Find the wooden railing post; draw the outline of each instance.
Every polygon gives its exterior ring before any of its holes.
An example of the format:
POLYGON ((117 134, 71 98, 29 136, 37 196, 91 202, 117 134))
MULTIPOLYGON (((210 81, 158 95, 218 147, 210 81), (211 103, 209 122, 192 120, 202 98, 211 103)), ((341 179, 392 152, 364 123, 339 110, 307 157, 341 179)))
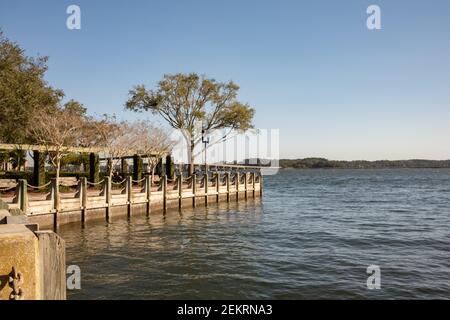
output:
POLYGON ((111 217, 110 219, 111 209, 112 189, 111 178, 109 177, 105 177, 104 182, 104 190, 106 205, 106 219, 109 223, 111 219, 111 217))
POLYGON ((208 180, 209 180, 208 176, 208 172, 206 171, 205 171, 204 178, 204 184, 205 200, 205 206, 209 205, 208 204, 208 180))
POLYGON ((216 194, 217 192, 216 197, 216 202, 218 203, 220 199, 219 200, 220 184, 220 173, 218 172, 216 172, 216 194))
POLYGON ((227 202, 230 202, 230 172, 226 172, 226 182, 227 198, 227 202))
POLYGON ((132 182, 132 178, 131 176, 127 176, 126 181, 126 185, 125 190, 126 188, 127 202, 127 215, 129 218, 132 214, 132 210, 133 194, 132 182))
POLYGON ((23 214, 26 214, 28 207, 28 201, 27 184, 27 180, 23 179, 20 179, 18 182, 18 187, 17 185, 18 190, 17 191, 19 207, 23 214))
POLYGON ((196 205, 196 186, 197 182, 196 180, 196 176, 195 172, 192 176, 192 190, 193 196, 192 201, 192 205, 195 209, 196 205))
POLYGON ((248 179, 248 174, 249 173, 245 172, 244 179, 245 195, 245 200, 249 199, 248 198, 248 182, 247 177, 248 179))
POLYGON ((179 174, 177 179, 178 189, 178 199, 179 197, 178 206, 180 210, 182 207, 182 185, 183 181, 182 178, 182 174, 179 174))
POLYGON ((83 177, 81 179, 80 177, 79 189, 81 201, 81 216, 82 224, 84 224, 86 220, 87 204, 88 191, 87 178, 83 177))
POLYGON ((264 196, 263 195, 263 176, 261 171, 260 170, 259 176, 260 192, 260 197, 264 196))
POLYGON ((164 174, 162 182, 163 184, 162 188, 163 192, 163 211, 166 212, 167 208, 167 176, 165 175, 164 174))
POLYGON ((239 199, 239 191, 240 175, 238 171, 237 171, 235 175, 235 179, 236 193, 236 201, 240 200, 239 199))
POLYGON ((252 174, 252 185, 253 189, 252 194, 253 198, 255 198, 255 172, 250 173, 252 174))
POLYGON ((59 185, 59 179, 55 178, 51 178, 51 199, 53 200, 54 220, 54 229, 55 231, 58 227, 59 221, 58 217, 60 208, 60 204, 59 185))
POLYGON ((151 179, 151 175, 146 175, 145 180, 146 201, 147 206, 146 211, 147 215, 151 214, 150 213, 150 208, 151 192, 151 188, 152 184, 151 179))

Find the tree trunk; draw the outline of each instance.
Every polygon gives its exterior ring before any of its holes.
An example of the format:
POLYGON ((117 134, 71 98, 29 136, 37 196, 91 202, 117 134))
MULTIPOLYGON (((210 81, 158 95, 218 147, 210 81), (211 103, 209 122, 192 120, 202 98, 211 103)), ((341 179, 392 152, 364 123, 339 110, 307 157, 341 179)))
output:
POLYGON ((189 160, 189 174, 191 177, 194 173, 194 142, 192 139, 190 142, 189 148, 189 154, 188 152, 189 160))

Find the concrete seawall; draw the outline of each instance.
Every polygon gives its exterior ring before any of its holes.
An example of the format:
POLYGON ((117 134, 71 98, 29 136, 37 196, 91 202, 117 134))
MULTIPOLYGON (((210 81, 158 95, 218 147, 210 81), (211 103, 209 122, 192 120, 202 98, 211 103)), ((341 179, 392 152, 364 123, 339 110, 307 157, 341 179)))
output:
POLYGON ((47 194, 29 189, 25 180, 19 180, 13 197, 10 201, 10 208, 22 211, 27 217, 29 222, 39 224, 41 228, 56 228, 60 225, 79 221, 84 222, 94 219, 105 219, 109 222, 114 216, 139 214, 160 211, 164 212, 168 209, 173 208, 194 207, 200 205, 206 206, 210 203, 237 201, 261 197, 262 193, 262 175, 251 172, 242 173, 237 172, 232 175, 228 173, 223 174, 215 173, 211 175, 205 174, 200 178, 195 175, 185 179, 181 176, 169 181, 165 175, 157 186, 153 186, 148 175, 137 182, 130 177, 120 182, 114 183, 108 177, 98 184, 89 184, 85 178, 78 180, 52 180, 49 186, 40 187, 51 187, 47 194), (60 192, 61 184, 67 189, 72 187, 71 192, 60 192))

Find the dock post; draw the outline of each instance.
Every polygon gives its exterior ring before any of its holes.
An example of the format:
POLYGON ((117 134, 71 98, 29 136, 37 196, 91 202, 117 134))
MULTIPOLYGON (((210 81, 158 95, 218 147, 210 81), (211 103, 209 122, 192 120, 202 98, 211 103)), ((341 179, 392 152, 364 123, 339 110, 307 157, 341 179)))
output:
POLYGON ((208 206, 208 180, 209 180, 207 171, 205 171, 204 178, 204 184, 205 200, 205 206, 208 206))
POLYGON ((167 176, 165 175, 164 174, 162 184, 163 182, 163 189, 162 187, 163 193, 163 209, 164 213, 166 212, 167 208, 167 176))
POLYGON ((146 213, 148 217, 150 213, 150 208, 151 190, 152 183, 151 180, 151 175, 146 175, 145 177, 145 181, 146 199, 147 204, 146 209, 146 213))
POLYGON ((235 175, 236 197, 236 201, 240 200, 239 199, 239 191, 240 175, 238 171, 237 171, 235 175))
POLYGON ((245 195, 245 200, 249 199, 248 198, 248 174, 249 173, 245 172, 244 179, 245 195))
POLYGON ((196 176, 195 172, 192 176, 192 194, 193 192, 192 205, 194 209, 196 206, 196 182, 197 184, 196 180, 196 176))
POLYGON ((252 174, 252 185, 253 189, 252 194, 253 198, 255 198, 255 172, 250 173, 252 174))
POLYGON ((216 198, 216 202, 218 203, 220 199, 219 199, 220 183, 220 173, 218 172, 216 172, 216 194, 217 192, 216 198))
POLYGON ((28 207, 28 203, 27 184, 27 180, 24 179, 20 179, 19 182, 18 186, 18 190, 17 195, 18 193, 18 199, 19 207, 23 214, 27 214, 26 213, 28 207))
POLYGON ((40 298, 44 300, 66 300, 66 266, 65 241, 60 236, 53 232, 49 231, 36 231, 35 234, 38 240, 40 279, 40 298))
POLYGON ((52 179, 51 180, 51 191, 53 203, 54 215, 54 230, 56 231, 58 227, 59 223, 58 214, 59 216, 60 204, 59 185, 59 179, 55 178, 54 178, 52 179))
POLYGON ((259 174, 260 191, 260 197, 264 196, 263 195, 263 176, 261 170, 259 174))
POLYGON ((127 204, 127 216, 130 217, 131 217, 132 213, 132 202, 133 198, 132 195, 133 191, 132 186, 132 178, 131 176, 127 176, 126 181, 126 186, 127 204))
POLYGON ((182 178, 182 174, 179 174, 178 177, 177 181, 178 187, 178 199, 179 197, 178 206, 181 211, 182 205, 182 185, 183 181, 182 178))
POLYGON ((81 217, 82 225, 84 225, 86 220, 87 204, 87 196, 88 191, 87 180, 85 177, 81 177, 83 178, 80 178, 80 187, 81 207, 81 217))
POLYGON ((106 206, 106 221, 109 222, 111 221, 110 217, 111 205, 111 201, 112 193, 111 195, 112 189, 111 178, 109 177, 105 177, 104 182, 104 187, 106 206))
POLYGON ((230 172, 226 172, 226 181, 227 197, 227 202, 230 202, 230 172))

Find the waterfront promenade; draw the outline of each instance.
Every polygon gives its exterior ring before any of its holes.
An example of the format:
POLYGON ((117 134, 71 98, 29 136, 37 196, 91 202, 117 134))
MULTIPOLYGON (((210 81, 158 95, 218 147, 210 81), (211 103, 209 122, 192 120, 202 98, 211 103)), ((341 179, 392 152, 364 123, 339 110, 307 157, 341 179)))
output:
POLYGON ((105 219, 109 221, 115 216, 131 215, 141 213, 148 214, 152 211, 164 211, 170 208, 194 207, 198 205, 207 205, 212 202, 245 200, 249 197, 253 198, 262 196, 262 176, 258 169, 246 169, 229 172, 223 172, 219 171, 192 175, 186 178, 180 175, 173 179, 168 179, 166 175, 153 184, 149 175, 139 180, 134 180, 130 177, 118 182, 113 182, 108 176, 97 183, 89 183, 86 178, 60 178, 57 182, 54 178, 47 184, 37 187, 30 186, 26 180, 10 181, 4 181, 1 195, 1 199, 8 204, 10 210, 25 214, 29 223, 38 223, 41 227, 56 228, 60 225, 78 221, 85 222, 92 219, 105 219))

